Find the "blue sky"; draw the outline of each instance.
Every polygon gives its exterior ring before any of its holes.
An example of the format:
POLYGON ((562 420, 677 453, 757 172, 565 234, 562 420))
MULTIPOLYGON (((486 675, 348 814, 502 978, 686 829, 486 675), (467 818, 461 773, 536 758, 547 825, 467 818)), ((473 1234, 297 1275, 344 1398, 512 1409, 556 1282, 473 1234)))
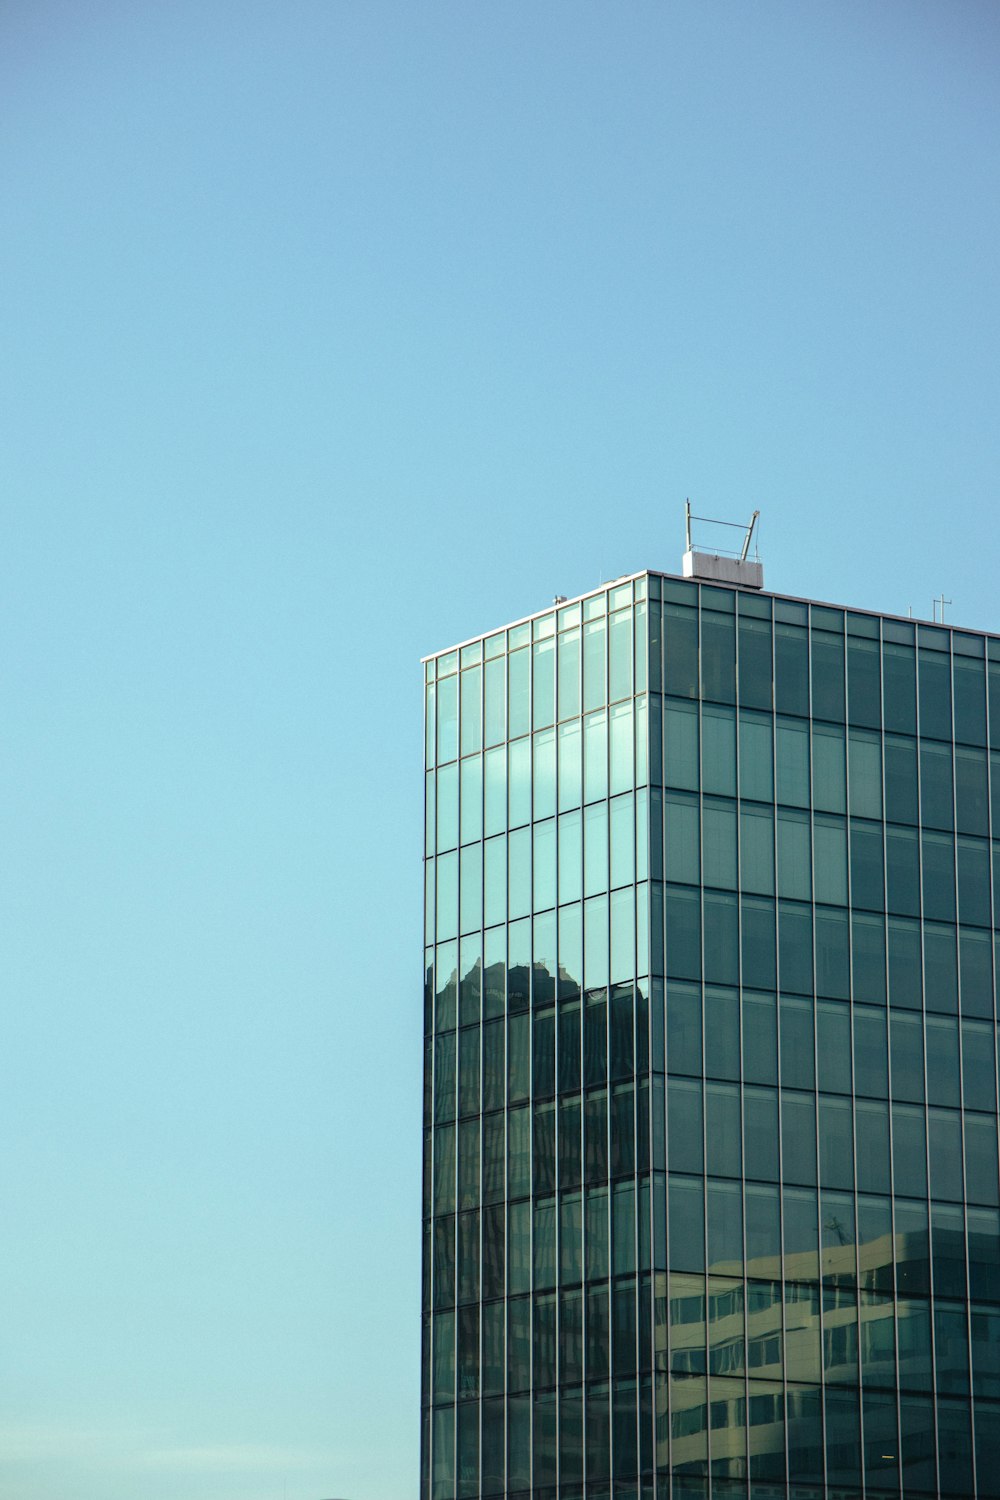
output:
POLYGON ((1000 203, 1000 13, 994 3, 569 3, 482 5, 179 0, 168 6, 9 0, 0 15, 0 258, 3 533, 0 549, 0 970, 3 998, 0 1050, 0 1500, 409 1500, 416 1492, 419 1317, 421 655, 642 566, 679 568, 686 495, 699 511, 742 519, 757 505, 769 588, 925 617, 943 589, 954 622, 1000 630, 996 590, 1000 203))

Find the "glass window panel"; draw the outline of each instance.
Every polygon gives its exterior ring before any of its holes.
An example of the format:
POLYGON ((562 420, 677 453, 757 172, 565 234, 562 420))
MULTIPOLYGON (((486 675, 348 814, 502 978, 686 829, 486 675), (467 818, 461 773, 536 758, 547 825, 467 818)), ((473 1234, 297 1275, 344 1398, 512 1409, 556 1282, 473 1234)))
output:
POLYGON ((735 717, 732 710, 705 705, 702 714, 702 758, 703 788, 706 793, 723 796, 734 797, 736 793, 736 744, 735 717))
POLYGON ((847 848, 846 829, 843 821, 817 815, 814 822, 815 870, 815 900, 830 904, 847 905, 847 848))
POLYGON ((816 1007, 818 1075, 820 1089, 826 1092, 847 1093, 851 1092, 851 1015, 848 1006, 822 1001, 816 1007))
POLYGON ((809 714, 809 676, 807 631, 800 626, 778 622, 775 626, 775 704, 779 712, 804 716, 809 714))
POLYGON ((581 647, 580 630, 578 626, 562 633, 558 641, 558 718, 563 719, 579 715, 581 708, 581 647))
MULTIPOLYGON (((784 1286, 786 1373, 788 1380, 817 1383, 820 1379, 821 1359, 820 1290, 817 1286, 797 1285, 790 1282, 784 1286)), ((815 1205, 811 1210, 815 1217, 815 1205)))
POLYGON ((886 1004, 886 944, 885 921, 882 916, 868 916, 862 913, 854 913, 851 920, 852 939, 853 993, 855 1000, 886 1004))
POLYGON ((710 801, 706 799, 703 805, 703 832, 704 880, 706 885, 735 890, 737 880, 737 854, 736 809, 733 803, 710 801))
POLYGON ((853 1014, 854 1046, 855 1091, 862 1095, 880 1098, 888 1097, 887 1039, 886 1012, 869 1006, 855 1005, 853 1014))
POLYGON ((486 841, 484 847, 485 925, 489 927, 505 920, 507 908, 507 840, 501 836, 486 841))
POLYGON ((635 892, 633 887, 627 886, 612 893, 610 904, 611 932, 610 979, 612 983, 634 978, 636 974, 635 892))
POLYGON ((742 949, 742 975, 744 983, 755 988, 773 990, 776 986, 775 912, 773 899, 745 896, 741 903, 742 949))
POLYGON ((921 821, 927 826, 946 829, 953 828, 952 747, 922 740, 920 746, 921 821))
POLYGON ((833 908, 817 907, 815 913, 815 929, 816 989, 818 994, 829 997, 845 999, 849 997, 849 932, 847 912, 833 908))
POLYGON ((699 987, 678 983, 668 985, 666 1007, 667 1051, 667 1065, 672 1073, 701 1074, 702 1049, 702 1019, 701 996, 699 987))
POLYGON ((955 753, 956 818, 958 830, 963 833, 985 836, 989 835, 987 758, 985 751, 958 746, 955 753))
POLYGON ((781 1081, 785 1086, 800 1089, 810 1089, 815 1085, 813 1000, 781 995, 780 1007, 781 1081))
POLYGON ((878 728, 881 721, 881 669, 879 645, 877 639, 865 639, 855 636, 848 636, 848 679, 849 719, 852 724, 878 728))
POLYGON ((747 1087, 744 1091, 744 1121, 745 1167, 747 1178, 776 1182, 778 1175, 778 1103, 777 1090, 747 1087))
POLYGON ((484 739, 487 746, 499 745, 506 737, 506 659, 502 657, 486 662, 484 676, 484 739))
POLYGON ((588 621, 584 626, 583 662, 584 710, 590 710, 606 703, 606 622, 602 619, 588 621))
POLYGON ((439 764, 458 758, 458 680, 455 675, 438 682, 437 689, 437 760, 439 764))
POLYGON ((531 817, 531 742, 527 737, 513 742, 508 747, 508 826, 512 828, 528 823, 531 817))
POLYGON ((748 1183, 746 1187, 746 1246, 747 1274, 756 1277, 781 1277, 781 1243, 779 1190, 777 1186, 748 1183))
POLYGON ((582 731, 579 722, 560 724, 558 731, 558 804, 560 812, 579 807, 582 800, 582 731))
POLYGON ((741 808, 740 829, 741 884, 744 890, 764 894, 774 894, 774 824, 772 810, 760 807, 745 806, 741 808))
POLYGON ((950 739, 952 733, 951 704, 950 662, 949 655, 920 646, 918 655, 919 709, 921 734, 943 740, 950 739))
POLYGON ((608 984, 608 901, 606 896, 598 896, 584 902, 584 979, 587 987, 602 986, 608 984))
POLYGON ((607 738, 607 713, 603 710, 584 719, 584 801, 589 802, 607 796, 607 761, 608 757, 607 738))
POLYGON ((668 978, 698 978, 701 973, 701 932, 700 903, 698 893, 684 888, 667 886, 665 894, 666 964, 668 978))
POLYGON ((556 791, 555 734, 552 729, 547 729, 533 735, 533 818, 537 820, 550 817, 556 812, 556 791))
POLYGON ((812 897, 810 825, 807 814, 781 810, 778 814, 777 835, 777 866, 778 892, 780 896, 807 901, 812 897))
POLYGON ((924 948, 925 1000, 927 1009, 940 1012, 955 1013, 957 1009, 956 944, 954 927, 928 923, 924 924, 924 948))
POLYGON ((482 904, 483 854, 482 845, 476 844, 461 849, 460 866, 460 930, 465 933, 477 930, 482 926, 483 909, 482 904))
POLYGON ((630 793, 613 798, 610 803, 611 887, 634 883, 635 875, 636 830, 635 825, 635 799, 630 793))
POLYGON ((669 1182, 669 1213, 668 1217, 670 1269, 678 1271, 704 1271, 705 1264, 703 1184, 701 1178, 682 1178, 671 1175, 669 1182))
POLYGON ((893 1140, 893 1177, 894 1193, 908 1197, 922 1197, 926 1195, 925 1128, 923 1112, 911 1105, 893 1103, 892 1110, 893 1140))
POLYGON ((897 1262, 897 1288, 900 1293, 926 1293, 931 1291, 930 1240, 927 1221, 927 1203, 907 1203, 898 1198, 894 1204, 895 1220, 895 1258, 897 1262))
POLYGON ((762 994, 744 991, 742 1007, 743 1017, 743 1072, 746 1082, 761 1084, 776 1084, 778 1080, 776 998, 773 994, 762 994))
POLYGON ((508 658, 508 701, 509 737, 513 738, 527 733, 529 729, 529 682, 530 654, 526 649, 513 652, 508 658))
POLYGON ((461 840, 463 844, 480 840, 483 835, 483 762, 481 756, 475 755, 461 762, 461 840))
POLYGON ((667 1129, 668 1163, 672 1171, 686 1173, 701 1173, 703 1165, 702 1087, 700 1082, 671 1077, 667 1089, 668 1125, 667 1129))
MULTIPOLYGON (((783 1190, 783 1227, 786 1277, 815 1281, 818 1277, 818 1260, 819 1238, 817 1192, 813 1189, 786 1186, 783 1190)), ((792 1359, 793 1352, 790 1344, 788 1358, 792 1359)))
POLYGON ((939 1397, 937 1405, 938 1423, 938 1461, 941 1493, 953 1495, 969 1495, 972 1491, 972 1448, 969 1405, 967 1401, 939 1397))
POLYGON ((663 605, 664 690, 676 696, 694 698, 698 697, 698 622, 696 609, 668 602, 663 605))
POLYGON ((854 1182, 852 1111, 849 1099, 820 1096, 819 1107, 820 1176, 821 1186, 845 1190, 852 1189, 854 1182))
POLYGON ((741 712, 739 724, 740 784, 740 795, 744 798, 770 802, 774 796, 774 751, 771 717, 741 712))
POLYGON ((772 702, 772 645, 770 620, 746 617, 742 612, 745 596, 741 596, 741 614, 739 622, 739 690, 741 703, 748 708, 770 709, 772 702))
POLYGON ((908 734, 916 734, 916 696, 915 651, 911 646, 886 642, 883 645, 883 672, 884 716, 886 729, 908 734))
POLYGON ((459 842, 458 769, 456 763, 440 768, 437 774, 437 848, 439 852, 456 848, 459 842))
POLYGON ((810 804, 809 729, 806 723, 778 719, 776 725, 776 751, 777 801, 788 805, 805 808, 810 804))
POLYGON ((998 1201, 998 1149, 996 1117, 967 1113, 964 1117, 966 1185, 966 1194, 970 1202, 986 1205, 996 1205, 998 1201))
POLYGON ((531 831, 529 827, 512 831, 508 841, 508 915, 512 920, 529 914, 531 907, 531 831))
POLYGON ((709 1180, 707 1187, 708 1252, 706 1258, 709 1271, 719 1274, 740 1274, 743 1262, 742 1197, 739 1182, 709 1180))
POLYGON ((812 670, 812 712, 818 718, 843 722, 845 689, 844 682, 844 642, 841 636, 814 630, 811 638, 812 670))
POLYGON ((718 1083, 707 1083, 705 1090, 707 1169, 712 1176, 740 1177, 741 1173, 741 1139, 742 1135, 740 1098, 737 1086, 718 1083))
POLYGON ((954 842, 951 836, 924 832, 922 840, 924 915, 932 920, 955 921, 955 857, 954 842))
POLYGON ((578 993, 582 985, 583 965, 582 909, 580 902, 560 907, 558 918, 560 993, 568 995, 578 993))
POLYGON ((581 882, 582 878, 581 818, 580 811, 562 814, 558 820, 559 894, 560 903, 579 900, 582 894, 581 882))
POLYGON ((507 776, 506 772, 507 750, 502 746, 486 752, 483 759, 484 781, 484 833, 488 836, 502 831, 507 825, 507 776))
POLYGON ((810 993, 813 988, 813 925, 811 908, 784 901, 779 904, 779 952, 780 986, 783 992, 790 991, 801 994, 810 993))
POLYGON ((699 853, 700 833, 699 809, 697 799, 674 793, 668 793, 665 799, 666 830, 664 840, 667 879, 674 882, 697 884, 699 879, 700 861, 699 853))
POLYGON ((739 974, 739 915, 736 897, 716 892, 706 892, 704 899, 704 932, 705 978, 709 983, 726 985, 738 983, 739 974))
POLYGON ((539 911, 556 906, 556 827, 554 818, 533 825, 533 910, 539 911))
POLYGON ((482 747, 482 668, 477 666, 461 672, 461 751, 463 755, 479 751, 482 747))
POLYGON ((849 738, 849 762, 850 804, 851 812, 856 816, 877 819, 882 818, 882 776, 881 749, 879 737, 860 730, 851 730, 849 738))
POLYGON ((966 1240, 964 1229, 964 1208, 958 1204, 937 1202, 932 1205, 931 1217, 932 1231, 931 1237, 935 1294, 939 1297, 966 1298, 966 1270, 965 1266, 966 1240))
POLYGON ((458 928, 458 856, 456 851, 439 857, 436 862, 436 935, 439 942, 457 936, 458 928))
POLYGON ((781 1092, 781 1159, 784 1181, 799 1184, 814 1184, 816 1180, 816 1105, 809 1094, 792 1094, 784 1088, 781 1092))
POLYGON ((738 994, 735 990, 707 987, 705 993, 705 1071, 708 1076, 724 1079, 738 1079, 740 1075, 740 1015, 738 994))
POLYGON ((966 1109, 996 1111, 996 1086, 994 1032, 992 1024, 966 1019, 962 1021, 962 1085, 966 1109))
POLYGON ((555 640, 551 638, 534 643, 532 649, 532 700, 533 726, 537 729, 552 724, 555 710, 554 694, 555 690, 555 640))
POLYGON ((885 790, 886 818, 891 822, 911 824, 918 822, 917 765, 917 748, 915 740, 886 735, 885 740, 885 790))
POLYGON ((961 1130, 961 1115, 955 1110, 929 1110, 928 1115, 928 1136, 930 1140, 931 1168, 931 1198, 947 1201, 963 1198, 963 1134, 961 1130))
POLYGON ((818 810, 837 813, 846 812, 845 744, 843 731, 829 726, 814 724, 812 738, 813 774, 813 802, 818 810))
POLYGON ((612 706, 609 711, 610 790, 613 795, 634 786, 636 777, 634 754, 634 719, 632 702, 612 706))
POLYGON ((632 695, 632 610, 622 610, 611 615, 609 622, 609 701, 618 700, 632 695))
POLYGON ((890 1190, 890 1149, 888 1104, 882 1101, 858 1100, 855 1105, 858 1187, 860 1192, 888 1194, 890 1190))
POLYGON ((703 608, 701 615, 701 660, 702 694, 705 699, 732 704, 735 700, 735 623, 732 617, 703 608))
POLYGON ((672 787, 696 791, 700 785, 699 770, 699 739, 697 706, 667 702, 664 706, 664 722, 663 745, 665 785, 672 787))
MULTIPOLYGON (((993 1004, 993 964, 991 950, 993 944, 988 933, 961 928, 959 932, 961 985, 961 1007, 964 1015, 979 1016, 990 1016, 993 1004)), ((995 871, 994 902, 1000 901, 1000 867, 995 871)))
POLYGON ((959 1034, 957 1018, 926 1016, 927 1091, 930 1104, 957 1107, 960 1103, 959 1062, 959 1034))
POLYGON ((853 907, 882 910, 885 905, 883 842, 883 829, 881 824, 865 823, 852 818, 850 822, 850 851, 851 903, 853 907))
POLYGON ((983 661, 957 655, 954 660, 954 719, 956 740, 975 745, 986 745, 986 690, 985 665, 983 661))
POLYGON ((589 896, 608 890, 608 805, 605 801, 588 805, 584 811, 584 894, 589 896))
POLYGON ((989 846, 985 840, 960 837, 957 846, 958 866, 959 917, 962 922, 982 926, 990 926, 991 916, 990 879, 990 855, 989 846))
POLYGON ((886 864, 887 908, 892 913, 909 916, 918 916, 920 909, 919 856, 916 830, 888 826, 886 837, 886 864))

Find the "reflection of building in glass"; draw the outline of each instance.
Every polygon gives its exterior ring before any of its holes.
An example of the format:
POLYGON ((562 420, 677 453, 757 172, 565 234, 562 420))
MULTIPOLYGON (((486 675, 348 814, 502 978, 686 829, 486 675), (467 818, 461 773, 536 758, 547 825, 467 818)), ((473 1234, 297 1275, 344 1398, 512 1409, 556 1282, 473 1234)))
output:
POLYGON ((498 1496, 561 1500, 861 1497, 1000 1496, 1000 1245, 994 944, 1000 909, 1000 639, 645 573, 426 661, 426 926, 422 1496, 427 1500, 498 1496))

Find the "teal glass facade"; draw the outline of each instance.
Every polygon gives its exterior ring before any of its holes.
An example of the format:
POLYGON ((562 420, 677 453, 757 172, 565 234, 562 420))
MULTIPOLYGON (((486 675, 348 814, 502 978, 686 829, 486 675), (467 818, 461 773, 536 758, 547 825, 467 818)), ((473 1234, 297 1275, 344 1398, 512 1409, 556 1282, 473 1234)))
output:
POLYGON ((1000 900, 1000 639, 645 573, 426 661, 424 1210, 421 1495, 426 1500, 500 1496, 560 1500, 863 1497, 1000 1496, 1000 1192, 995 981, 1000 900))

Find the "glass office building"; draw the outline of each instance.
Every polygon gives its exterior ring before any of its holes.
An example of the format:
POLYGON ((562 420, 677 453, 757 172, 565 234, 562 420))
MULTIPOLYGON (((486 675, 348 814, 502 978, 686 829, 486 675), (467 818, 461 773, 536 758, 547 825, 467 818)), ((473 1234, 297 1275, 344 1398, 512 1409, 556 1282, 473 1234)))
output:
POLYGON ((422 1500, 528 1496, 541 1500, 818 1500, 822 1497, 1000 1496, 1000 1276, 996 992, 1000 890, 1000 638, 644 572, 425 661, 426 726, 422 1500))

